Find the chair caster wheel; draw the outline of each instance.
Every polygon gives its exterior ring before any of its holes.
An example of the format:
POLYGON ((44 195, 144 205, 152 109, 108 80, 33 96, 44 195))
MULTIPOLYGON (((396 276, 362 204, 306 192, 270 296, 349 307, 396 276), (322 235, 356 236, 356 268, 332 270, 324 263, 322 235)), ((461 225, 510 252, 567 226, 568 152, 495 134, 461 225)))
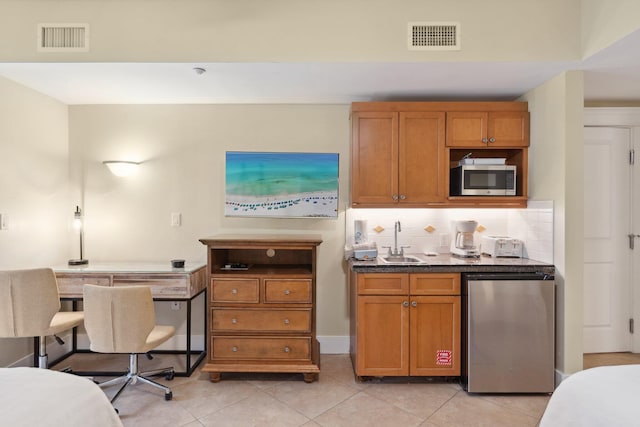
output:
POLYGON ((114 407, 115 412, 118 414, 119 414, 119 410, 118 409, 114 407))
POLYGON ((168 401, 172 400, 172 392, 168 392, 170 393, 165 393, 165 400, 168 401))
POLYGON ((169 381, 173 380, 176 372, 172 371, 166 374, 165 375, 165 379, 169 381))

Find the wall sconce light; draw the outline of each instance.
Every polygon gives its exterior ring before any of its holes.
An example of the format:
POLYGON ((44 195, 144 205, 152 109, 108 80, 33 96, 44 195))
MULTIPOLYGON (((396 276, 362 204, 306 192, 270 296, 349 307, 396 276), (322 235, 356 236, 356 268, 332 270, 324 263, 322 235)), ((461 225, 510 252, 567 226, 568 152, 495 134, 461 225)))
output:
POLYGON ((131 161, 113 161, 104 161, 103 162, 115 176, 122 177, 126 177, 134 175, 138 170, 140 163, 131 161))
POLYGON ((74 213, 73 228, 79 231, 79 241, 80 245, 79 247, 80 251, 79 256, 80 254, 80 259, 72 259, 68 261, 68 265, 83 265, 88 264, 88 260, 83 258, 83 222, 82 213, 79 207, 80 206, 76 206, 76 210, 74 213))

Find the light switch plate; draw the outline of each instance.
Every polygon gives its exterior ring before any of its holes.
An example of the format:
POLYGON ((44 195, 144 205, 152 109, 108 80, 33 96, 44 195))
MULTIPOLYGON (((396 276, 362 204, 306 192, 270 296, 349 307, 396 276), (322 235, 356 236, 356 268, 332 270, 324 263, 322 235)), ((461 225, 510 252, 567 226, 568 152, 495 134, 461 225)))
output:
POLYGON ((179 213, 174 213, 176 212, 172 213, 171 214, 171 226, 176 227, 182 226, 181 225, 181 214, 179 213))
POLYGON ((0 213, 0 230, 7 230, 8 228, 7 219, 7 215, 5 214, 0 213))

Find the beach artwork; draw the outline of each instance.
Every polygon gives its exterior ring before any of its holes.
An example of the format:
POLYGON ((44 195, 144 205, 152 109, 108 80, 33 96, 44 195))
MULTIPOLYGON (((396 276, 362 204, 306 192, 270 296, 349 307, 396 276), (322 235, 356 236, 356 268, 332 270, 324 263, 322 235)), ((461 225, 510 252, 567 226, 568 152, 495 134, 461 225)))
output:
POLYGON ((338 186, 339 154, 333 153, 226 152, 225 191, 225 216, 260 217, 319 218, 317 217, 338 218, 338 186))

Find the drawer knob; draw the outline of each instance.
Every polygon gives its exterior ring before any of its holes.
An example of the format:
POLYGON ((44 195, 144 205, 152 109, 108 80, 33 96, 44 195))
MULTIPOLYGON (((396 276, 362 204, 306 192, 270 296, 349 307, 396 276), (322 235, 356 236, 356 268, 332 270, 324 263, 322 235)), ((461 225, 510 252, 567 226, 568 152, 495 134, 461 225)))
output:
POLYGON ((233 288, 231 292, 233 293, 231 294, 237 294, 238 292, 237 288, 233 288))
POLYGON ((284 322, 285 325, 289 325, 290 322, 289 319, 285 319, 284 322))
POLYGON ((284 347, 284 352, 287 353, 291 352, 290 351, 290 348, 287 346, 284 347))
POLYGON ((417 307, 417 303, 416 301, 412 301, 411 304, 412 307, 417 307))
POLYGON ((237 319, 236 318, 232 318, 231 322, 232 324, 236 324, 237 323, 237 319))
POLYGON ((408 301, 404 301, 403 304, 404 307, 408 307, 409 306, 409 302, 408 301))
POLYGON ((232 348, 232 352, 237 352, 238 350, 237 346, 233 346, 232 348))
POLYGON ((288 289, 287 288, 284 292, 285 295, 289 295, 290 294, 290 290, 288 289))

